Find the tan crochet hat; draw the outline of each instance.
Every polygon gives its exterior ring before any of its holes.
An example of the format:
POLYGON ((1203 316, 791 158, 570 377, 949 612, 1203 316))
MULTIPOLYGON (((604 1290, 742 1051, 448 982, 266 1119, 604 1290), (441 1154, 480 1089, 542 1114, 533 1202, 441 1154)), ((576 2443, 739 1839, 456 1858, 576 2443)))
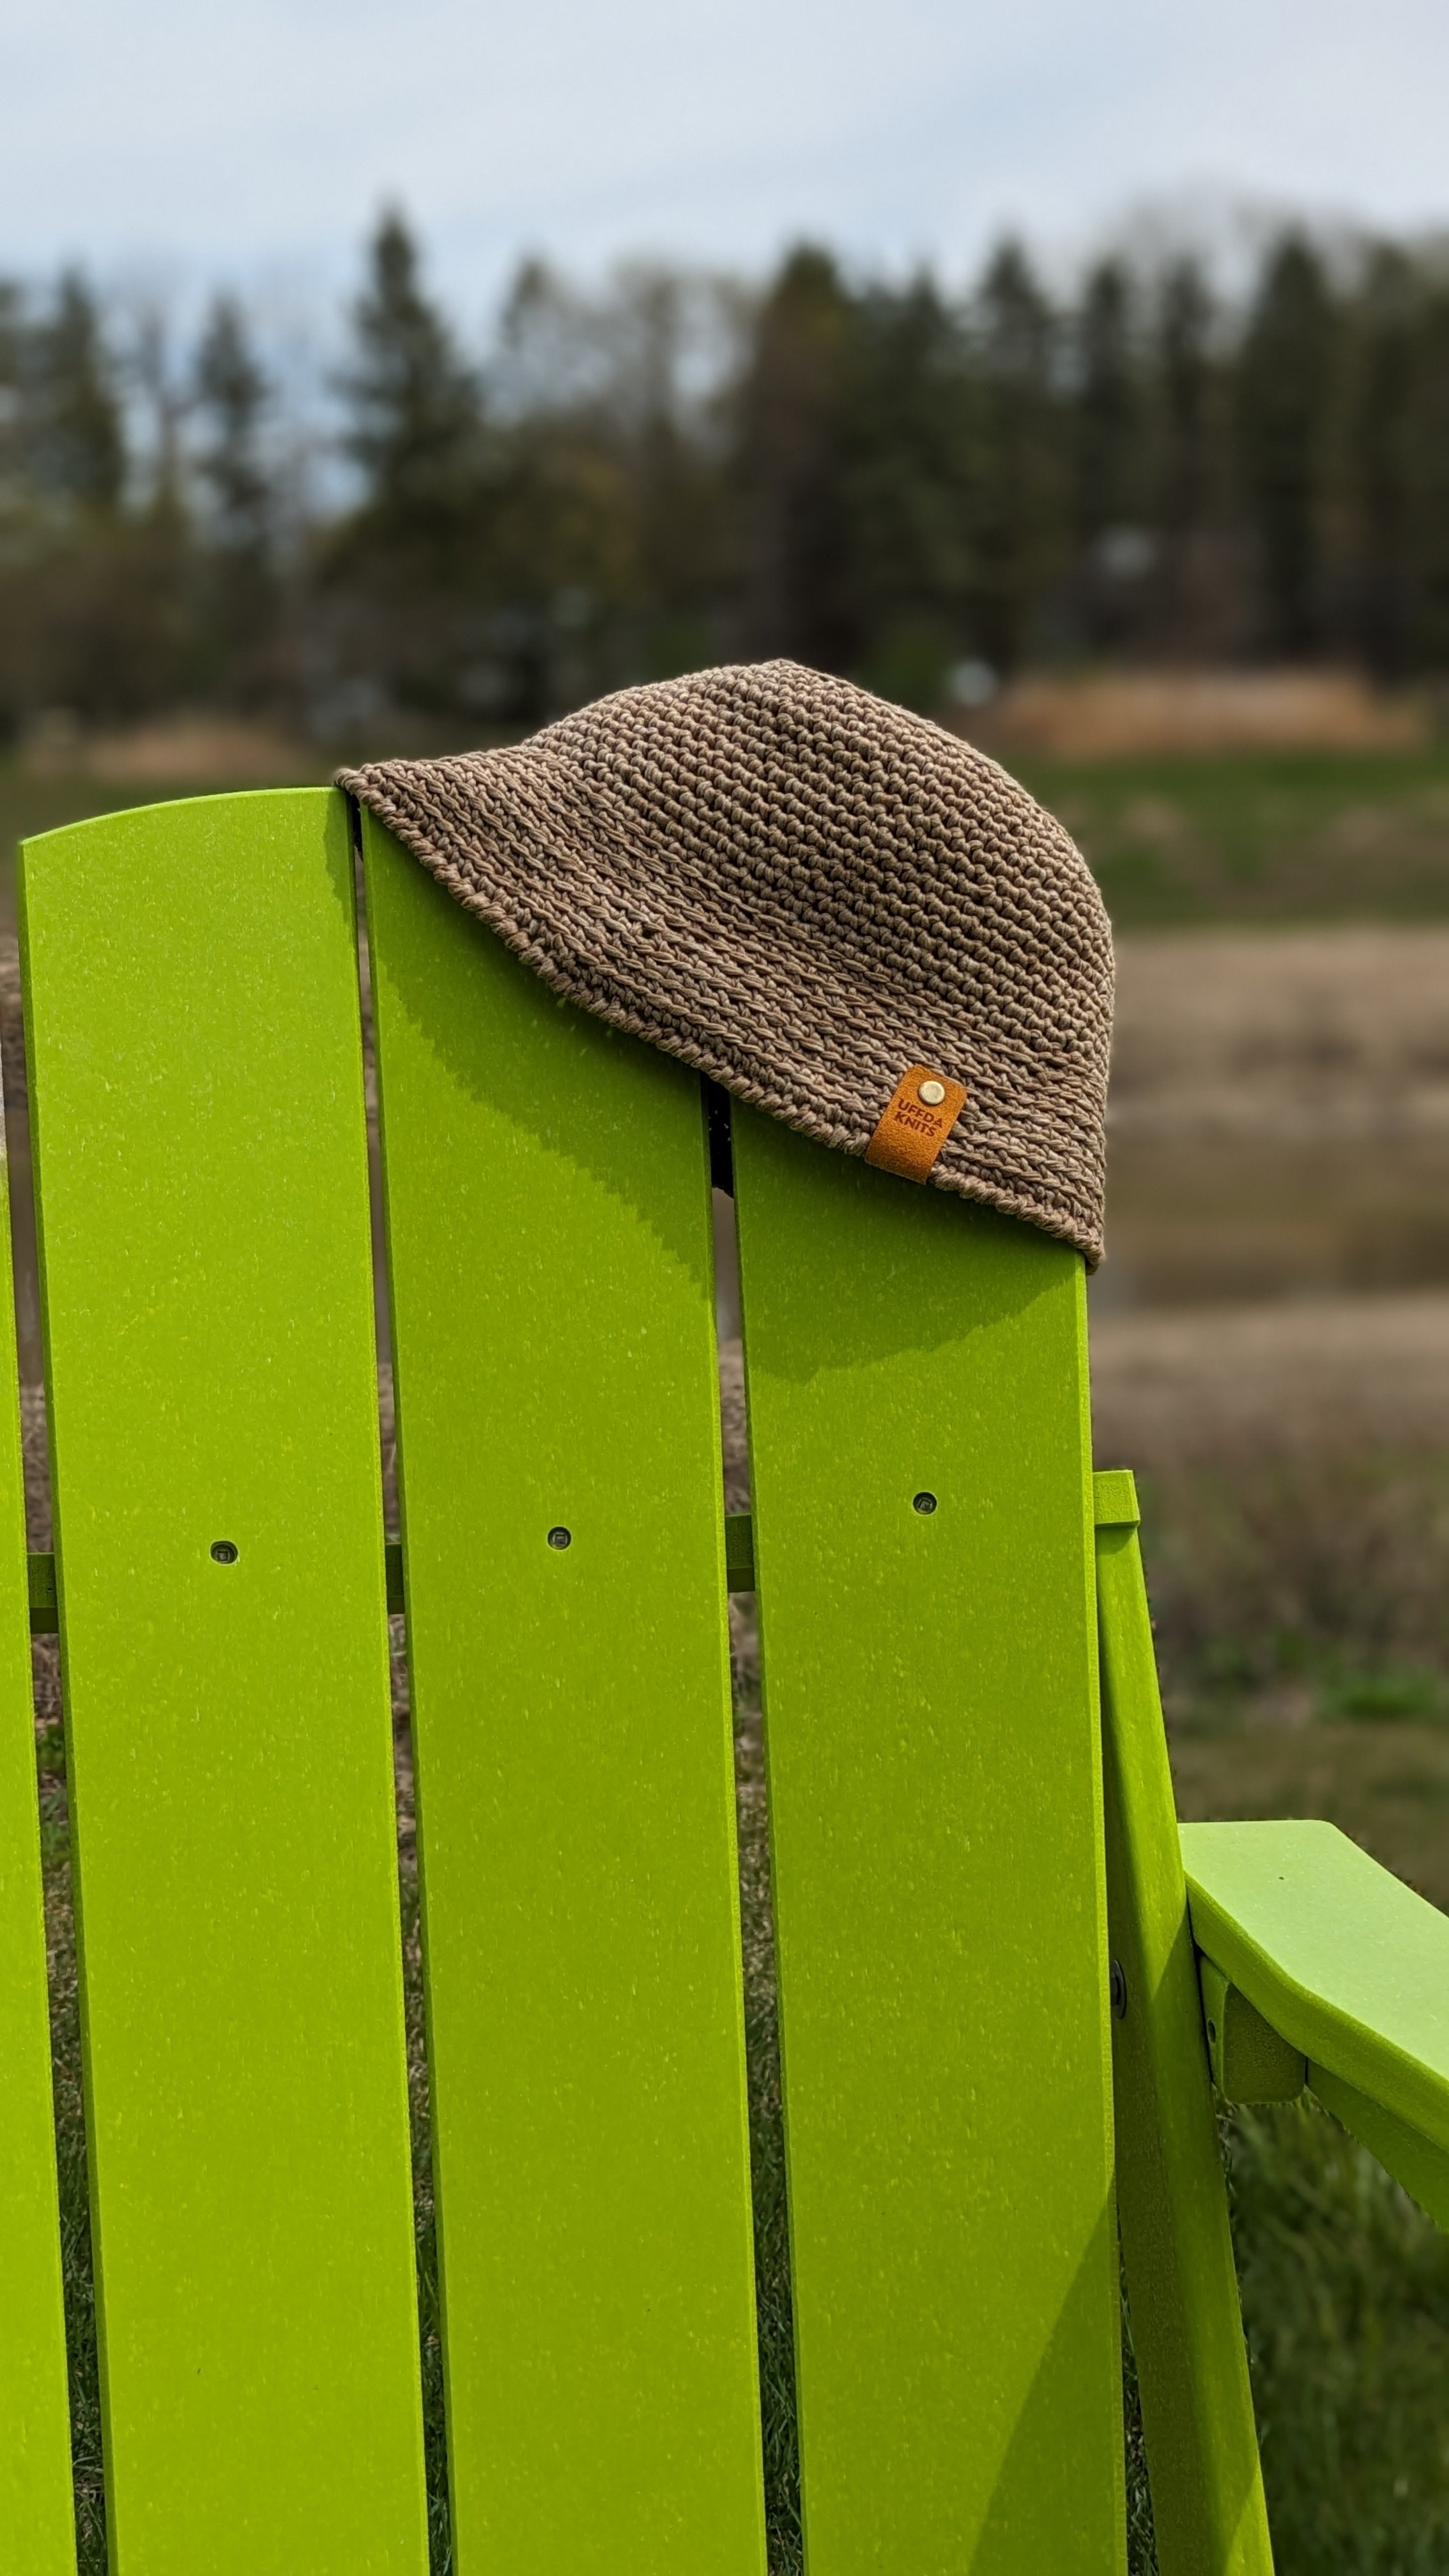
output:
POLYGON ((941 728, 835 678, 779 662, 720 668, 607 696, 514 748, 344 770, 339 780, 548 983, 593 1013, 667 1051, 816 1140, 1024 1219, 1100 1258, 1113 960, 1107 919, 1093 879, 1067 833, 1002 769, 941 728))

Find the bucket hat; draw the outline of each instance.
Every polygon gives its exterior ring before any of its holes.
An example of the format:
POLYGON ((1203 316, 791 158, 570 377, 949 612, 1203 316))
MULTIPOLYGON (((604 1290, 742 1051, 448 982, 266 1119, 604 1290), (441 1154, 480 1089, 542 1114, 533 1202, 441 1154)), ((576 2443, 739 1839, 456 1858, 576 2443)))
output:
POLYGON ((556 990, 823 1144, 997 1209, 1074 1244, 1093 1265, 1102 1253, 1105 1100, 1112 1005, 1111 933, 1096 885, 1067 832, 995 763, 943 728, 835 677, 779 661, 721 668, 611 693, 513 747, 431 759, 382 761, 339 773, 339 779, 465 905, 556 990))

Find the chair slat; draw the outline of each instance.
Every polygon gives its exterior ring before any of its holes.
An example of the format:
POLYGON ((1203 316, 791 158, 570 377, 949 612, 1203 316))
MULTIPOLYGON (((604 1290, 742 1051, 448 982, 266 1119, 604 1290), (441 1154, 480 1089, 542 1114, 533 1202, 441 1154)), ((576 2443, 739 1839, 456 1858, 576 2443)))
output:
POLYGON ((1125 1976, 1125 2014, 1113 2023, 1120 2227, 1148 2463, 1158 2565, 1171 2576, 1271 2576, 1272 2559, 1183 1865, 1139 1544, 1135 1484, 1122 1470, 1095 1478, 1109 1917, 1114 1954, 1125 1976))
POLYGON ((750 1111, 735 1110, 735 1164, 780 1990, 804 2509, 811 2576, 864 2576, 883 2567, 1108 2571, 1124 2565, 1121 2410, 1082 1263, 1038 1233, 824 1151, 750 1111))
POLYGON ((698 1084, 684 1071, 559 1002, 364 816, 391 1281, 441 2244, 454 2534, 460 2576, 587 2568, 592 2576, 748 2576, 764 2563, 707 1155, 698 1084))
POLYGON ((346 804, 327 790, 203 800, 94 822, 32 843, 23 858, 22 915, 55 1486, 59 1598, 79 1909, 112 2563, 177 2576, 419 2576, 426 2553, 360 1026, 346 804))
POLYGON ((15 1332, 6 1178, 0 1159, 0 2055, 5 2099, 0 2124, 0 2529, 0 2564, 10 2576, 73 2576, 76 2562, 37 1787, 15 1332))

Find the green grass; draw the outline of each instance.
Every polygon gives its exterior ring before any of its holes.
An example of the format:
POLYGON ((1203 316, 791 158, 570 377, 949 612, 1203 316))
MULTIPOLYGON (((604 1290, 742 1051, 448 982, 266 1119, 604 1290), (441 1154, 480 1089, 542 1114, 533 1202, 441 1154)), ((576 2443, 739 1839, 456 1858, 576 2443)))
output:
MULTIPOLYGON (((1410 752, 1182 755, 1069 761, 1032 756, 1009 762, 1036 796, 1068 824, 1092 863, 1118 929, 1372 917, 1408 920, 1449 917, 1449 744, 1410 752)), ((0 852, 9 853, 18 839, 91 814, 206 790, 199 786, 36 774, 18 762, 0 760, 0 852)), ((294 765, 293 776, 327 777, 330 762, 294 765)))
POLYGON ((1414 920, 1449 917, 1449 745, 1412 752, 1238 754, 1073 761, 1032 758, 1011 764, 1038 799, 1066 821, 1092 865, 1118 929, 1368 918, 1414 920))
MULTIPOLYGON (((1313 1749, 1341 1738, 1363 1749, 1354 1764, 1355 1795, 1364 1796, 1375 1768, 1370 1750, 1402 1730, 1449 1761, 1449 1598, 1443 1575, 1449 1548, 1449 1457, 1435 1448, 1362 1447, 1357 1436, 1341 1444, 1327 1421, 1311 1445, 1274 1447, 1265 1440, 1224 1439, 1215 1454, 1158 1459, 1138 1474, 1162 1688, 1180 1764, 1192 1745, 1251 1735, 1262 1741, 1279 1795, 1287 1791, 1282 1766, 1310 1775, 1314 1795, 1324 1794, 1313 1749)), ((1430 1840, 1407 1869, 1401 1853, 1380 1855, 1449 1910, 1449 1856, 1436 1815, 1430 1840)))
POLYGON ((1449 2438, 1442 2393, 1449 2380, 1449 2242, 1327 2114, 1307 2098, 1304 2103, 1238 2112, 1227 2134, 1234 2227, 1275 2554, 1279 2575, 1435 2576, 1449 2564, 1449 2438))

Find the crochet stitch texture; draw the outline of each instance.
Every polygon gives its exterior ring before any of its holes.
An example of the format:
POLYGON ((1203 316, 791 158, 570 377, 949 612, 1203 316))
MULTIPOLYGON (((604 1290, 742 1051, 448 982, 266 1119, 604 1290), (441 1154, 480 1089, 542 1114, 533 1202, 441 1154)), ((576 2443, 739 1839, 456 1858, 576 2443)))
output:
POLYGON ((862 1156, 904 1070, 922 1064, 967 1087, 968 1100, 928 1182, 1034 1224, 1098 1261, 1102 1250, 1105 1108, 1113 987, 1110 929, 1095 882, 1066 831, 996 764, 942 728, 837 678, 778 661, 714 669, 605 696, 514 747, 426 760, 374 762, 338 776, 451 891, 554 988, 599 1017, 674 1055, 821 1144, 862 1156))

